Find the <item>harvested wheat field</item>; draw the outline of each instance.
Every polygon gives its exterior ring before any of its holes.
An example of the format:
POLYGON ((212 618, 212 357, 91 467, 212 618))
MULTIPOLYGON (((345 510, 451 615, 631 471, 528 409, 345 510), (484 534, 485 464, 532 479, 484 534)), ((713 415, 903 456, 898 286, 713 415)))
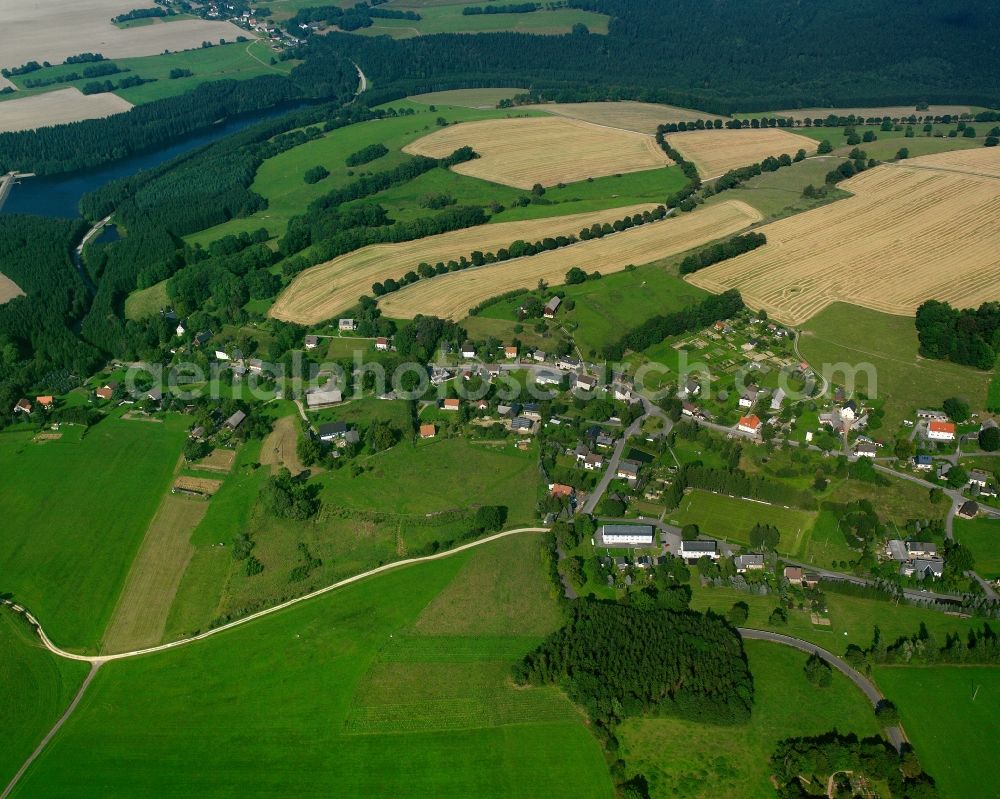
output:
POLYGON ((923 111, 915 110, 915 106, 904 106, 829 108, 821 108, 815 107, 799 109, 787 109, 769 113, 764 115, 754 114, 747 114, 742 116, 791 117, 798 120, 808 118, 813 119, 818 118, 825 119, 831 115, 840 116, 884 117, 899 118, 913 115, 919 118, 928 116, 957 115, 970 112, 972 107, 965 105, 932 105, 923 111))
POLYGON ((546 104, 532 107, 555 115, 581 120, 595 124, 653 135, 660 124, 701 119, 723 119, 727 118, 699 111, 667 105, 630 101, 614 102, 564 103, 546 104))
MULTIPOLYGON (((761 227, 769 242, 757 250, 701 270, 687 278, 692 284, 714 292, 737 287, 750 307, 763 309, 788 324, 801 324, 834 301, 843 301, 893 314, 912 315, 923 301, 931 298, 948 301, 959 307, 977 306, 983 301, 1000 299, 1000 179, 913 166, 908 163, 880 166, 839 184, 855 196, 761 227)), ((951 154, 963 159, 967 154, 961 151, 951 154)), ((1000 152, 991 157, 1000 162, 1000 152)), ((933 157, 945 163, 944 155, 933 157)))
POLYGON ((110 92, 87 95, 72 87, 36 95, 5 101, 0 106, 0 132, 9 132, 25 130, 89 119, 101 118, 128 111, 132 108, 132 104, 110 92))
POLYGON ((1000 178, 1000 155, 995 148, 978 148, 974 149, 946 152, 922 156, 907 161, 905 166, 931 168, 939 170, 952 171, 987 177, 1000 178))
POLYGON ((756 129, 722 129, 717 130, 691 131, 668 134, 667 141, 688 160, 693 162, 703 177, 717 177, 732 169, 753 164, 771 156, 778 156, 785 153, 793 157, 800 148, 808 154, 815 153, 819 142, 778 128, 756 129))
POLYGON ((218 491, 222 484, 222 480, 181 475, 175 479, 172 490, 173 492, 192 493, 204 496, 212 496, 218 491))
POLYGON ((24 296, 24 293, 17 284, 2 274, 0 274, 0 305, 20 296, 24 296))
POLYGON ((415 283, 380 300, 380 307, 385 315, 395 318, 412 318, 419 313, 457 320, 466 316, 470 308, 491 297, 519 288, 534 288, 540 279, 554 285, 563 283, 567 271, 574 266, 604 274, 620 271, 630 264, 639 265, 677 254, 710 241, 731 235, 762 218, 757 211, 743 202, 730 200, 682 215, 538 255, 448 274, 415 283))
POLYGON ((370 295, 372 283, 392 278, 398 280, 422 262, 432 264, 468 257, 474 251, 495 251, 517 240, 535 241, 547 237, 576 234, 595 223, 612 222, 625 216, 655 209, 656 205, 644 204, 615 209, 551 218, 485 225, 428 237, 410 242, 368 246, 306 270, 296 277, 279 297, 268 313, 275 318, 307 325, 316 324, 354 305, 362 295, 370 295))
POLYGON ((630 131, 618 130, 571 119, 534 117, 476 121, 452 125, 415 141, 403 148, 404 152, 438 158, 447 156, 462 146, 470 146, 482 157, 452 167, 455 172, 502 184, 529 190, 536 183, 548 186, 615 174, 642 171, 672 164, 651 136, 630 131))
POLYGON ((195 468, 202 470, 214 471, 227 473, 231 471, 235 462, 236 454, 235 450, 219 448, 215 448, 211 453, 196 464, 195 468))

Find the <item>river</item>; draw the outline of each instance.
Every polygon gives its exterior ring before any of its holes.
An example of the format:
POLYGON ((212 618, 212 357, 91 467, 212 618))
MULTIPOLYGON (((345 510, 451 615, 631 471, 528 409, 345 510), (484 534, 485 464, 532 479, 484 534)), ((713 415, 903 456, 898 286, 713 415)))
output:
POLYGON ((5 202, 0 203, 0 213, 19 213, 68 218, 79 217, 79 201, 84 194, 113 180, 131 175, 141 170, 156 166, 186 152, 215 141, 258 122, 290 112, 294 107, 285 106, 230 119, 162 147, 131 156, 93 169, 43 177, 24 178, 12 188, 5 202))

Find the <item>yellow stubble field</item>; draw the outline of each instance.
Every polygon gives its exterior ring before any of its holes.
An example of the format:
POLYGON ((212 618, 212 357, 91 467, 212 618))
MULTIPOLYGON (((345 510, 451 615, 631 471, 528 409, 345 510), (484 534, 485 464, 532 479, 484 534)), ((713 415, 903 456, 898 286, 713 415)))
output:
POLYGON ((755 209, 740 201, 727 201, 683 215, 534 256, 448 274, 415 283, 379 300, 384 315, 394 318, 410 318, 422 314, 457 320, 466 316, 470 308, 491 297, 519 288, 534 288, 540 279, 554 285, 563 283, 566 272, 574 266, 607 274, 623 270, 628 265, 639 265, 674 255, 716 239, 731 235, 760 220, 761 216, 755 209))
POLYGON ((605 127, 574 119, 555 117, 532 117, 473 121, 449 126, 410 143, 402 149, 410 154, 441 158, 464 146, 471 146, 481 157, 452 167, 456 172, 497 183, 527 189, 538 183, 549 186, 615 174, 640 171, 671 165, 671 161, 659 147, 652 136, 632 131, 605 127))
POLYGON ((1000 298, 1000 180, 987 175, 1000 173, 1000 148, 984 148, 930 156, 876 167, 840 184, 852 197, 761 227, 769 242, 761 248, 690 275, 687 279, 696 286, 715 292, 737 287, 750 307, 761 308, 787 324, 801 324, 834 301, 842 301, 897 315, 912 315, 925 299, 945 300, 961 308, 1000 298))
POLYGON ((20 296, 24 296, 24 293, 17 284, 2 274, 0 274, 0 305, 20 296))
POLYGON ((667 105, 633 101, 612 102, 558 103, 540 105, 532 108, 559 116, 582 120, 596 124, 653 135, 661 124, 702 119, 726 118, 696 110, 667 105))
MULTIPOLYGON (((575 235, 582 229, 597 223, 612 222, 625 216, 652 210, 658 206, 651 204, 642 204, 607 210, 550 218, 483 225, 442 234, 404 243, 371 245, 310 268, 298 275, 279 297, 268 313, 275 318, 306 325, 321 322, 354 305, 362 295, 370 295, 373 283, 391 278, 399 281, 408 271, 415 270, 422 261, 431 264, 468 257, 474 251, 493 252, 518 240, 535 241, 548 237, 575 235)), ((441 280, 442 276, 426 282, 441 280)))
POLYGON ((767 157, 787 154, 793 157, 800 148, 808 154, 814 154, 819 142, 778 128, 754 129, 723 129, 703 130, 672 133, 667 136, 668 142, 697 167, 703 178, 717 177, 732 169, 757 163, 767 157))

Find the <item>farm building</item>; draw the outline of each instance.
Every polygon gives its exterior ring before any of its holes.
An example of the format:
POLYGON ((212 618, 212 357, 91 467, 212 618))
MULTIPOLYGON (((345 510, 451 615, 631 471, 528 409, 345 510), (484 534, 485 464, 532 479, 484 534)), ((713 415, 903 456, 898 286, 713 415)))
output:
POLYGON ((534 432, 536 423, 530 419, 522 416, 514 418, 511 422, 511 430, 520 434, 530 434, 534 432))
POLYGON ((550 319, 554 318, 561 303, 561 299, 557 296, 551 298, 545 305, 543 311, 544 317, 550 319))
POLYGON ((306 393, 306 400, 309 410, 317 410, 330 407, 341 402, 342 402, 342 393, 339 389, 329 388, 324 388, 320 389, 315 389, 306 393))
POLYGON ((541 371, 536 373, 535 378, 536 385, 560 385, 563 377, 563 374, 553 371, 541 371))
POLYGON ((595 538, 595 546, 602 547, 619 547, 624 546, 631 547, 654 546, 654 532, 651 525, 638 525, 608 524, 600 527, 595 538))
POLYGON ((224 423, 224 427, 230 430, 234 431, 242 425, 246 418, 246 413, 240 410, 238 410, 231 415, 224 423))
POLYGON ((331 422, 320 425, 317 429, 318 436, 321 441, 328 443, 335 443, 342 446, 345 445, 358 443, 360 440, 360 436, 357 430, 350 430, 346 422, 340 421, 338 422, 331 422))
POLYGON ((935 420, 928 422, 928 432, 927 437, 932 440, 943 441, 953 441, 955 438, 956 427, 954 423, 935 420))
POLYGON ((706 557, 715 560, 721 556, 718 550, 718 542, 713 540, 695 540, 691 541, 682 541, 679 553, 680 557, 688 561, 697 561, 702 557, 706 557))

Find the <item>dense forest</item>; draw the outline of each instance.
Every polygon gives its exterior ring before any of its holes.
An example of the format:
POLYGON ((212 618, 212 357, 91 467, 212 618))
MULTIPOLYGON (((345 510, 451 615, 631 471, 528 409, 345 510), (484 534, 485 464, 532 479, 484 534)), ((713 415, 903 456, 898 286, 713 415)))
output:
POLYGON ((627 717, 650 713, 661 713, 724 723, 743 722, 749 718, 753 702, 753 683, 739 635, 720 618, 691 611, 676 612, 662 609, 647 609, 606 601, 580 600, 573 607, 571 620, 514 667, 514 679, 521 684, 561 684, 573 700, 585 708, 592 719, 608 728, 627 717))
POLYGON ((903 14, 899 2, 884 0, 802 5, 798 0, 744 0, 711 5, 697 0, 678 0, 667 9, 658 0, 572 0, 568 5, 612 16, 607 37, 580 32, 547 38, 518 33, 450 34, 397 40, 336 34, 309 39, 310 59, 343 53, 358 62, 377 86, 426 91, 463 85, 529 86, 551 99, 571 100, 628 98, 675 103, 716 113, 830 105, 873 105, 960 102, 995 107, 1000 99, 1000 90, 992 76, 998 72, 1000 55, 993 46, 1000 23, 986 6, 965 5, 959 10, 948 0, 935 0, 907 5, 903 14))
POLYGON ((943 359, 985 370, 992 369, 995 364, 1000 346, 1000 302, 983 303, 978 309, 957 309, 944 302, 931 300, 924 303, 918 308, 915 321, 920 347, 920 353, 926 357, 943 359))

